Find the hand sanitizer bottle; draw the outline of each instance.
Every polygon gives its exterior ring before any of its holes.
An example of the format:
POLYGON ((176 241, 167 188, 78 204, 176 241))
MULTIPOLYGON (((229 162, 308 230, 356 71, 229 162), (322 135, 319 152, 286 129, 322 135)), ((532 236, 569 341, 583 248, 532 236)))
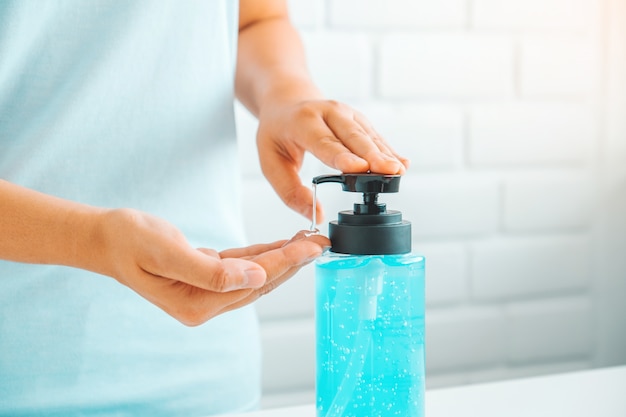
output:
POLYGON ((316 261, 316 401, 318 417, 422 417, 424 413, 424 388, 425 374, 424 359, 424 258, 411 253, 411 226, 398 211, 386 210, 386 205, 378 203, 378 194, 398 192, 400 176, 367 174, 320 175, 312 180, 314 184, 332 182, 341 183, 344 191, 363 193, 363 203, 354 204, 354 210, 339 212, 337 221, 329 222, 329 232, 332 248, 316 261))

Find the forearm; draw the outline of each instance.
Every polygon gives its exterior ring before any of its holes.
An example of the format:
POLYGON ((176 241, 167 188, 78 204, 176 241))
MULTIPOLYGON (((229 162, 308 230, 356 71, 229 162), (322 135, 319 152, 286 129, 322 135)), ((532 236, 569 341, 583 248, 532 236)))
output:
POLYGON ((50 196, 0 180, 0 259, 29 263, 66 265, 94 270, 93 255, 96 239, 95 220, 103 210, 50 196))
POLYGON ((285 14, 257 21, 242 28, 239 34, 239 44, 236 80, 236 92, 239 99, 252 113, 258 116, 264 106, 277 101, 287 101, 296 102, 304 100, 321 99, 323 94, 314 86, 307 68, 304 50, 299 36, 285 14))

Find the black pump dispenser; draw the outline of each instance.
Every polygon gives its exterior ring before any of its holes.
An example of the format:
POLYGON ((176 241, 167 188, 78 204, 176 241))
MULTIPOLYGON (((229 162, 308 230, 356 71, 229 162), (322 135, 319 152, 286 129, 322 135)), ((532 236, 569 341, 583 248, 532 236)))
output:
POLYGON ((362 174, 342 174, 340 175, 321 175, 313 179, 314 184, 333 182, 342 184, 343 191, 363 193, 363 203, 355 203, 353 210, 342 211, 338 213, 338 220, 329 222, 329 236, 332 245, 331 251, 338 253, 361 255, 381 255, 409 253, 411 249, 411 223, 402 219, 402 213, 394 210, 387 211, 386 205, 378 202, 378 193, 394 193, 399 191, 400 175, 362 174))

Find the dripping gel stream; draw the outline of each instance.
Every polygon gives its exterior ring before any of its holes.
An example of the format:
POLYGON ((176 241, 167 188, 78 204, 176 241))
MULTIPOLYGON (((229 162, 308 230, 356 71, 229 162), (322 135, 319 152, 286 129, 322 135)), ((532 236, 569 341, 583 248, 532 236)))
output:
POLYGON ((311 235, 312 234, 318 234, 320 230, 316 228, 317 221, 316 211, 317 209, 317 195, 316 197, 317 189, 317 184, 314 182, 312 183, 313 193, 312 217, 312 222, 310 228, 311 235))

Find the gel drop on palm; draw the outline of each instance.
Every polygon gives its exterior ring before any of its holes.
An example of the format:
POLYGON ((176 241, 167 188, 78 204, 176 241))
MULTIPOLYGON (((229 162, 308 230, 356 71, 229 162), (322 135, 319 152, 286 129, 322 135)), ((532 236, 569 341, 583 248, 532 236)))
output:
POLYGON ((329 234, 332 248, 316 261, 316 365, 317 417, 422 417, 424 413, 424 257, 411 254, 411 226, 399 211, 387 210, 385 204, 378 203, 378 194, 398 192, 400 176, 368 174, 321 175, 313 179, 314 184, 333 182, 342 184, 344 191, 363 193, 363 203, 354 204, 354 210, 339 212, 337 220, 329 223, 329 234))

